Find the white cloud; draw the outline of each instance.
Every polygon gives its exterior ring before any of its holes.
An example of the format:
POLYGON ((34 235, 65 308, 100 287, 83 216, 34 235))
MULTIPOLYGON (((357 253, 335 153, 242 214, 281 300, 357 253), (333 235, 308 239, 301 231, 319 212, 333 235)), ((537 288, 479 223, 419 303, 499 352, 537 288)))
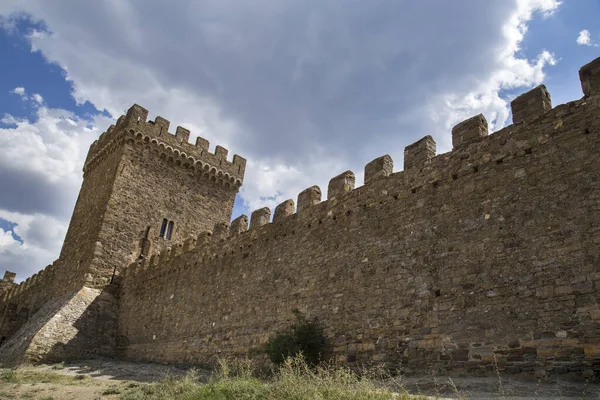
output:
POLYGON ((36 93, 32 95, 31 98, 34 102, 38 104, 42 104, 44 101, 43 97, 39 94, 36 93))
POLYGON ((28 96, 26 91, 24 87, 19 86, 10 91, 10 93, 15 94, 21 97, 21 99, 25 101, 27 100, 31 100, 34 104, 35 105, 39 105, 43 104, 44 100, 42 96, 40 94, 36 93, 30 96, 28 96))
MULTIPOLYGON (((467 1, 455 2, 440 1, 357 3, 352 7, 336 0, 317 2, 262 0, 251 2, 183 1, 168 5, 153 1, 92 2, 64 0, 50 4, 45 1, 1 3, 0 13, 25 12, 45 22, 49 31, 34 30, 29 36, 32 48, 63 68, 73 87, 73 96, 79 103, 89 101, 99 109, 107 109, 115 118, 135 101, 177 124, 189 126, 193 135, 200 135, 249 159, 241 196, 251 211, 266 204, 271 207, 288 198, 295 199, 299 191, 315 183, 320 185, 325 198, 328 179, 349 168, 356 172, 358 185, 366 162, 388 152, 401 170, 403 147, 429 133, 438 141, 438 152, 450 150, 449 126, 482 111, 496 129, 506 124, 509 113, 507 99, 499 95, 503 89, 528 88, 541 82, 547 66, 556 63, 550 48, 533 59, 525 59, 519 49, 530 21, 536 13, 547 18, 560 7, 557 0, 517 0, 498 2, 467 1)), ((28 143, 29 151, 39 158, 10 156, 0 167, 0 172, 25 168, 45 183, 73 182, 66 186, 76 188, 86 148, 91 138, 111 123, 104 118, 92 122, 98 129, 88 135, 83 128, 86 122, 42 106, 38 112, 48 123, 44 130, 24 121, 16 121, 20 131, 11 137, 28 143), (60 135, 63 129, 70 133, 71 119, 79 135, 60 135), (56 150, 64 148, 76 156, 64 157, 56 150), (41 129, 49 135, 47 141, 40 133, 41 129)), ((76 191, 69 189, 70 203, 74 202, 76 191)), ((57 210, 44 210, 45 215, 57 215, 57 210)), ((59 220, 66 223, 64 209, 59 220)))
POLYGON ((591 39, 591 36, 589 30, 583 29, 585 30, 580 31, 578 36, 576 42, 578 45, 589 46, 597 46, 597 44, 593 43, 591 39))
POLYGON ((58 255, 82 179, 81 170, 89 145, 100 134, 96 128, 89 129, 88 125, 107 126, 110 120, 106 117, 98 116, 91 120, 83 119, 68 111, 48 108, 40 101, 35 108, 36 118, 34 122, 5 115, 1 121, 10 127, 0 129, 0 188, 0 218, 15 223, 14 233, 23 239, 23 245, 14 238, 10 232, 3 231, 0 246, 0 265, 4 268, 13 270, 18 273, 18 278, 22 279, 51 263, 58 255))
MULTIPOLYGON (((269 207, 272 213, 277 205, 290 198, 296 203, 298 193, 311 186, 318 185, 322 191, 323 201, 327 196, 328 179, 340 172, 339 168, 344 165, 344 160, 331 158, 327 159, 319 159, 319 157, 308 157, 302 169, 271 160, 256 162, 248 159, 247 171, 245 179, 253 184, 243 185, 240 191, 242 197, 245 201, 248 209, 248 213, 263 207, 269 207)), ((357 182, 362 182, 362 171, 356 171, 357 182)))
POLYGON ((10 221, 17 224, 13 231, 0 229, 0 264, 3 268, 17 273, 17 281, 22 280, 53 262, 60 250, 66 230, 66 225, 55 218, 40 214, 25 215, 0 209, 0 218, 10 221), (18 236, 23 240, 22 244, 14 235, 18 236))
MULTIPOLYGON (((463 92, 457 91, 445 94, 430 104, 430 110, 435 119, 443 123, 447 131, 456 124, 478 113, 484 113, 492 131, 500 129, 508 123, 509 113, 509 100, 500 96, 500 91, 504 89, 525 88, 538 85, 543 81, 545 75, 544 68, 548 65, 556 65, 555 55, 544 49, 533 62, 518 56, 520 49, 520 45, 527 31, 527 22, 531 20, 534 12, 539 12, 545 17, 551 16, 557 9, 560 3, 552 0, 524 0, 517 2, 517 9, 507 20, 502 29, 505 44, 495 52, 494 57, 496 68, 492 70, 475 85, 463 92)), ((451 137, 446 136, 442 143, 442 150, 446 151, 451 150, 451 137)))
POLYGON ((109 123, 110 119, 100 116, 91 121, 83 119, 68 111, 41 106, 36 111, 36 122, 31 122, 27 119, 18 119, 6 114, 1 121, 16 127, 0 128, 0 168, 4 171, 10 170, 17 174, 30 174, 38 176, 44 181, 52 184, 59 181, 61 186, 78 186, 81 181, 81 168, 89 146, 100 133, 98 128, 88 129, 90 122, 101 126, 109 123))
POLYGON ((26 93, 25 88, 21 87, 15 87, 10 93, 16 94, 20 96, 22 98, 26 98, 26 93))
POLYGON ((13 232, 11 231, 4 231, 1 227, 0 230, 0 254, 5 250, 3 249, 7 249, 10 247, 15 246, 19 247, 21 243, 15 238, 14 239, 13 232))

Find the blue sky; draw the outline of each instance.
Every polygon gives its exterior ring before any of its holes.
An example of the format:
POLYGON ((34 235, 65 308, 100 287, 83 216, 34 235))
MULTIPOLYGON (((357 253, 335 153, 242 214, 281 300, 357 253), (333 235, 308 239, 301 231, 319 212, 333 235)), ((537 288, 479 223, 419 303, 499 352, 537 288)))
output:
POLYGON ((0 108, 3 114, 9 114, 17 118, 36 119, 36 114, 27 103, 22 101, 12 91, 17 87, 27 87, 27 90, 33 93, 43 93, 45 102, 48 107, 66 109, 74 112, 83 117, 100 112, 90 103, 78 104, 73 97, 71 83, 67 81, 65 71, 58 65, 47 61, 41 52, 33 51, 27 37, 34 30, 41 30, 48 29, 41 23, 34 23, 29 20, 21 19, 16 21, 13 28, 0 30, 0 50, 4 60, 0 65, 0 108))
POLYGON ((561 3, 559 11, 549 18, 535 18, 529 24, 529 29, 522 44, 524 56, 531 59, 545 47, 556 55, 557 63, 554 67, 547 69, 544 83, 552 95, 554 105, 561 104, 580 98, 582 94, 578 74, 579 68, 600 55, 600 48, 594 45, 586 46, 578 45, 576 41, 579 34, 584 29, 590 31, 593 43, 600 44, 600 23, 598 19, 600 15, 600 1, 588 0, 579 1, 575 0, 568 0, 561 3))
POLYGON ((234 217, 265 205, 272 207, 314 183, 325 189, 329 178, 346 169, 354 170, 360 185, 362 168, 370 160, 388 152, 401 171, 403 147, 430 133, 438 143, 438 153, 451 150, 450 127, 480 111, 498 128, 510 123, 508 102, 517 95, 544 81, 556 105, 582 97, 577 70, 600 54, 600 4, 597 0, 425 1, 289 1, 261 0, 252 4, 184 0, 175 4, 135 0, 112 3, 61 0, 52 3, 41 1, 0 3, 0 157, 0 270, 15 270, 20 280, 50 263, 58 255, 82 178, 81 169, 89 144, 134 102, 172 121, 172 126, 183 125, 211 141, 211 150, 218 143, 249 159, 245 182, 236 202, 234 217))

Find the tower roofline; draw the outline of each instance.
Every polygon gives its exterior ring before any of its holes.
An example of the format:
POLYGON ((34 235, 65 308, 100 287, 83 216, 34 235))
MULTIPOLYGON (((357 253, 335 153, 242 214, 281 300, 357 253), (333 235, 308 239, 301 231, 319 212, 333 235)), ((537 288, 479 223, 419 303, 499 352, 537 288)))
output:
POLYGON ((115 150, 119 144, 126 141, 139 143, 153 148, 167 159, 172 159, 175 164, 194 170, 200 175, 213 181, 234 186, 241 186, 245 171, 246 159, 236 154, 230 162, 228 158, 228 150, 221 146, 217 145, 213 153, 209 152, 209 141, 201 137, 197 137, 195 144, 189 143, 190 131, 178 125, 175 134, 168 131, 170 122, 161 116, 157 116, 154 121, 147 121, 148 111, 136 103, 128 109, 127 113, 118 118, 116 125, 112 125, 91 145, 89 153, 83 168, 84 174, 95 167, 105 156, 115 150))

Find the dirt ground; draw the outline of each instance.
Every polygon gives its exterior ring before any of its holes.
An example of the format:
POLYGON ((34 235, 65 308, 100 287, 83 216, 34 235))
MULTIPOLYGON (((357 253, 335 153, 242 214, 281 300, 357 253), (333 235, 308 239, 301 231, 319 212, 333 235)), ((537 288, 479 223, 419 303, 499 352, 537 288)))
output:
POLYGON ((120 399, 122 393, 144 382, 152 382, 159 381, 169 376, 174 377, 183 376, 188 373, 188 368, 181 368, 156 364, 147 364, 123 362, 108 360, 85 360, 66 364, 42 365, 21 367, 16 372, 16 377, 6 376, 6 369, 4 376, 0 376, 0 400, 11 399, 75 400, 120 399))
MULTIPOLYGON (((63 364, 22 367, 15 372, 3 369, 0 378, 0 400, 11 399, 36 399, 51 400, 74 399, 80 400, 111 399, 119 399, 122 393, 135 386, 145 382, 156 382, 168 377, 179 377, 188 374, 189 367, 95 359, 63 364)), ((600 383, 573 382, 562 380, 551 380, 543 382, 493 377, 473 378, 452 378, 424 376, 405 378, 396 381, 411 393, 428 395, 440 399, 507 399, 514 400, 537 399, 541 400, 560 399, 600 399, 600 383)), ((200 376, 207 379, 210 375, 209 370, 200 370, 200 376)))
POLYGON ((600 399, 600 384, 596 383, 575 382, 564 380, 551 379, 546 381, 540 382, 524 379, 501 377, 450 378, 446 377, 410 377, 402 382, 404 388, 413 395, 419 393, 441 398, 489 400, 494 399, 526 400, 585 399, 600 399))

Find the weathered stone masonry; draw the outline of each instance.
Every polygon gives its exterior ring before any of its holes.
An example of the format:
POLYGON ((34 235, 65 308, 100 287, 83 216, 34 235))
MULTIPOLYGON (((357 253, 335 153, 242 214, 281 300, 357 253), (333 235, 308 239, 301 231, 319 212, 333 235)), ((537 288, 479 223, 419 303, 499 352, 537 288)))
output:
MULTIPOLYGON (((296 213, 291 199, 278 206, 270 223, 271 209, 257 209, 249 219, 244 215, 228 224, 222 215, 211 221, 191 221, 170 244, 153 236, 148 256, 121 269, 116 328, 117 353, 129 359, 175 362, 210 362, 223 355, 243 355, 262 345, 271 334, 289 323, 294 307, 322 321, 336 360, 342 363, 382 363, 409 371, 484 374, 498 370, 509 373, 566 374, 598 379, 600 369, 600 77, 600 58, 580 69, 585 98, 552 108, 546 87, 538 87, 512 101, 514 124, 488 136, 487 120, 479 114, 452 129, 454 150, 435 156, 435 142, 428 136, 406 148, 404 171, 392 173, 392 158, 383 156, 365 166, 365 185, 354 189, 354 174, 349 170, 331 179, 324 202, 317 186, 299 193, 296 213)), ((139 170, 125 165, 128 183, 152 167, 152 136, 141 134, 125 151, 139 170)), ((129 241, 117 250, 120 258, 135 261, 142 222, 129 231, 115 221, 103 222, 129 241)), ((120 200, 114 214, 154 185, 140 182, 140 190, 126 189, 112 193, 109 203, 120 200)), ((225 180, 235 184, 235 158, 225 180)), ((11 289, 2 304, 6 305, 19 289, 11 289)), ((179 209, 165 205, 155 215, 179 209)), ((203 186, 207 196, 215 189, 203 186)), ((92 271, 93 278, 107 275, 92 271)))
MULTIPOLYGON (((0 337, 9 338, 27 322, 31 321, 38 310, 51 301, 59 309, 67 305, 54 300, 61 297, 75 301, 83 285, 92 288, 106 288, 113 280, 119 269, 137 259, 143 259, 164 248, 169 244, 212 228, 215 224, 230 221, 235 195, 241 185, 245 169, 245 159, 235 155, 232 162, 227 160, 227 150, 217 145, 214 154, 208 151, 209 142, 199 137, 194 145, 188 143, 189 131, 178 126, 175 135, 168 133, 169 122, 161 117, 146 122, 148 111, 135 104, 92 145, 84 166, 84 180, 59 259, 45 269, 6 294, 0 306, 0 337), (173 222, 169 240, 165 240, 167 233, 161 232, 164 220, 173 222)), ((12 349, 10 353, 20 353, 19 344, 7 343, 12 349)), ((104 321, 86 322, 86 326, 104 326, 104 321)), ((118 301, 105 301, 116 309, 106 313, 116 313, 118 301)), ((88 334, 91 340, 99 334, 93 328, 88 334)), ((114 288, 109 292, 118 293, 114 288)))

